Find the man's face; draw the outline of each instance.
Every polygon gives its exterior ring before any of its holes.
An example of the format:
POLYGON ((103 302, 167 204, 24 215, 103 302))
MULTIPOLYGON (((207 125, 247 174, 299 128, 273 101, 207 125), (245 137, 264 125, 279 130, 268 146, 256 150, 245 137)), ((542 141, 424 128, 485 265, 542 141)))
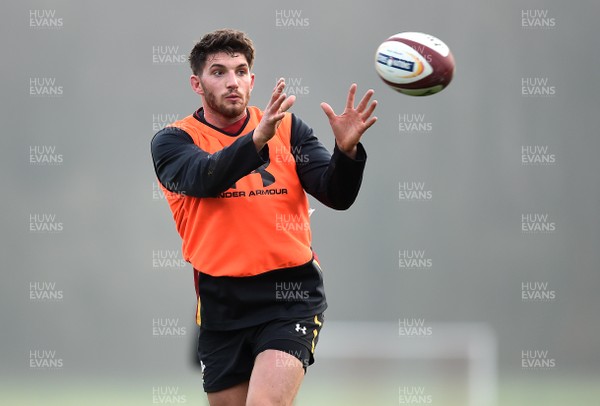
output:
POLYGON ((224 52, 219 52, 208 57, 201 75, 197 77, 199 82, 197 92, 202 96, 204 108, 214 115, 219 115, 227 120, 233 120, 242 117, 248 104, 254 81, 254 75, 250 73, 250 68, 244 55, 236 53, 232 56, 224 52))

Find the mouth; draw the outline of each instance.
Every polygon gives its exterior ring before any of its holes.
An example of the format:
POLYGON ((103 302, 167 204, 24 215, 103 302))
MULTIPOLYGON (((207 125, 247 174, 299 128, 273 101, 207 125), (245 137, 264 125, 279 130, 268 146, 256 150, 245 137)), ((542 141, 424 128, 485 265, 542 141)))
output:
POLYGON ((239 95, 235 94, 230 94, 225 97, 226 100, 233 101, 241 101, 241 97, 239 95))

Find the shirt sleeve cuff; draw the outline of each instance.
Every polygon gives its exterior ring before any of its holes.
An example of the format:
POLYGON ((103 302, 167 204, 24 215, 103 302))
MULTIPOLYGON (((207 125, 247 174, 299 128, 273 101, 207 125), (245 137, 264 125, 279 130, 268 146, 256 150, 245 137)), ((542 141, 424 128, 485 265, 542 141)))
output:
POLYGON ((362 164, 363 166, 366 161, 367 157, 366 151, 361 143, 357 143, 357 150, 356 157, 353 159, 348 156, 339 149, 336 142, 334 148, 333 157, 336 161, 340 161, 344 162, 362 164))
POLYGON ((244 149, 248 149, 248 154, 257 158, 257 162, 260 162, 260 166, 265 163, 269 161, 269 149, 268 144, 265 144, 263 148, 259 151, 256 151, 256 146, 253 140, 253 131, 248 134, 244 136, 247 140, 244 140, 244 149))

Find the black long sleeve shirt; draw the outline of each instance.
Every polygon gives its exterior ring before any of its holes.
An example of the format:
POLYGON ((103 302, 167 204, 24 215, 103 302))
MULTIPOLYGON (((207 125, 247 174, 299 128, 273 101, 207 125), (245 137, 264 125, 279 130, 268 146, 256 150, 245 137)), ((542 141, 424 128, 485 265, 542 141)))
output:
MULTIPOLYGON (((238 138, 234 143, 211 155, 199 148, 185 131, 174 127, 167 127, 156 134, 151 142, 151 148, 156 174, 162 185, 169 191, 195 197, 215 197, 232 186, 235 182, 263 165, 268 159, 268 143, 258 153, 252 139, 253 131, 244 134, 245 123, 237 134, 226 134, 238 138)), ((356 199, 361 183, 366 160, 366 153, 362 145, 358 144, 357 157, 353 159, 344 154, 335 146, 332 155, 315 136, 313 130, 293 113, 291 137, 292 153, 296 159, 296 172, 305 191, 330 208, 341 210, 349 208, 356 199)), ((200 121, 210 126, 204 119, 201 109, 193 115, 200 121)))

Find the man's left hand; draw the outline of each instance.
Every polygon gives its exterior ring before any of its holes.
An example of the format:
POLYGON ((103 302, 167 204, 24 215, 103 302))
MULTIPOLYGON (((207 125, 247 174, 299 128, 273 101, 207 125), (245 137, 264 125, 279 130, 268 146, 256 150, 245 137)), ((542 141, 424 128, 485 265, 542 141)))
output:
POLYGON ((371 116, 377 105, 376 99, 369 104, 370 99, 375 92, 371 89, 367 91, 356 108, 354 108, 355 95, 357 90, 357 84, 352 84, 349 91, 347 101, 344 112, 340 115, 336 115, 330 105, 325 102, 321 103, 321 107, 327 116, 334 134, 338 148, 344 153, 350 157, 355 158, 357 149, 357 145, 365 131, 369 128, 376 122, 377 117, 371 116))

